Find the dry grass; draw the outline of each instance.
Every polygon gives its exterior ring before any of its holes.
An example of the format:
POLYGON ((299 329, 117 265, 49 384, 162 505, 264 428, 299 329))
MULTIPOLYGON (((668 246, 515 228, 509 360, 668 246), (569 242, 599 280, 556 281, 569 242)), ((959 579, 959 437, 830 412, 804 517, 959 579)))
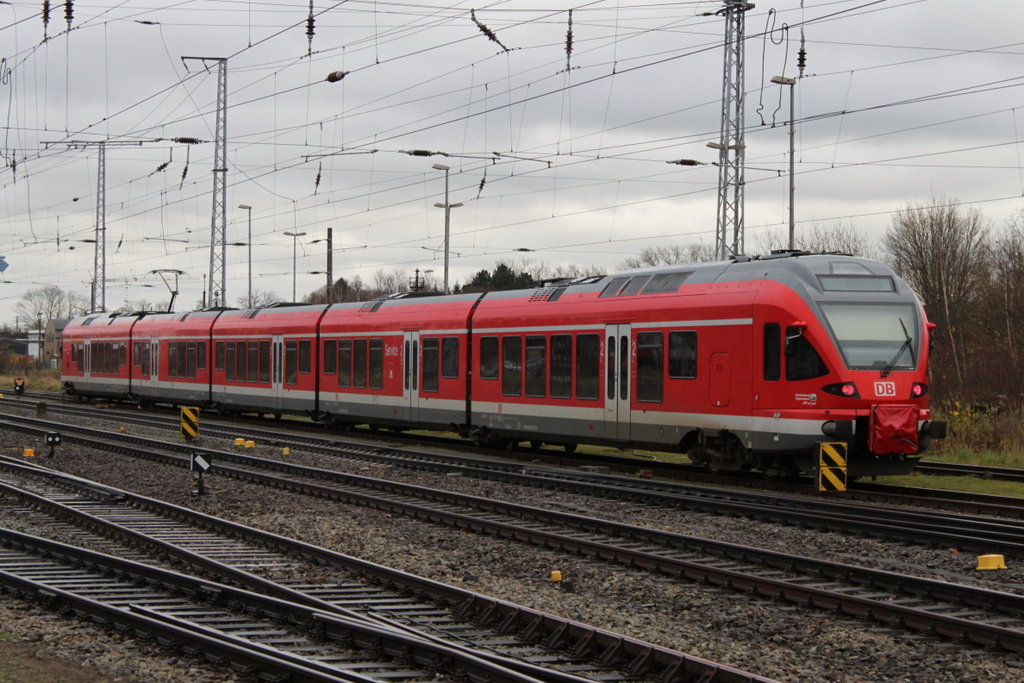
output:
POLYGON ((44 370, 26 369, 23 374, 0 374, 0 393, 13 391, 15 377, 22 377, 25 381, 26 390, 39 392, 48 391, 61 392, 60 372, 56 370, 44 370))

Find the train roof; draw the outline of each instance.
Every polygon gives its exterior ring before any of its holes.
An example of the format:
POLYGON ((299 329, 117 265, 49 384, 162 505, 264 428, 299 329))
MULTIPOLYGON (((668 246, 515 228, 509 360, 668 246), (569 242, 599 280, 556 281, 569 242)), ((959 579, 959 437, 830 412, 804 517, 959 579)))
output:
POLYGON ((487 293, 486 301, 527 298, 531 301, 555 301, 567 292, 575 294, 597 293, 601 296, 626 296, 638 294, 669 293, 676 291, 683 285, 712 284, 758 280, 772 280, 785 285, 809 298, 816 298, 823 294, 842 297, 842 293, 889 292, 904 296, 914 296, 908 286, 886 265, 880 262, 847 254, 796 252, 787 252, 755 257, 740 257, 724 261, 689 263, 631 269, 607 275, 547 282, 540 288, 487 293))

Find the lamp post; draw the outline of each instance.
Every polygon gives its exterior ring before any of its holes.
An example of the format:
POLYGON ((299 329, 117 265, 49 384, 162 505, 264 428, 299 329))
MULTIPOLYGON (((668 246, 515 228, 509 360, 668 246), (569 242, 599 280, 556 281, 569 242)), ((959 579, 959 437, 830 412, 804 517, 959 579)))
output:
POLYGON ((449 294, 449 251, 450 217, 451 209, 463 206, 462 203, 449 204, 449 173, 450 167, 442 164, 435 164, 431 167, 436 170, 441 170, 445 172, 445 199, 444 203, 435 203, 435 207, 445 209, 444 257, 444 293, 449 294))
POLYGON ((248 291, 247 308, 253 307, 252 284, 252 207, 241 203, 238 208, 248 211, 248 291))
POLYGON ((285 236, 293 236, 293 292, 292 301, 296 302, 296 260, 297 238, 301 236, 305 236, 306 232, 284 232, 285 236))
POLYGON ((795 142, 794 125, 795 113, 794 109, 795 95, 794 97, 796 79, 780 76, 771 77, 771 82, 782 85, 788 85, 790 89, 790 124, 789 177, 790 181, 789 188, 789 249, 794 251, 795 245, 794 237, 795 227, 795 216, 794 197, 795 193, 794 176, 794 154, 795 142))

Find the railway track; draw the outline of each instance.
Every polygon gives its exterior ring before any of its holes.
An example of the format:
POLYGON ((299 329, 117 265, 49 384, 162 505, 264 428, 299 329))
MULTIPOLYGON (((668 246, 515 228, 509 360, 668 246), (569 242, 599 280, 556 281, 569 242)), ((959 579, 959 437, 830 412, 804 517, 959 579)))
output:
MULTIPOLYGON (((0 486, 7 499, 17 499, 46 518, 37 521, 70 535, 85 535, 90 544, 110 547, 110 551, 138 562, 159 558, 227 584, 297 606, 301 614, 314 609, 318 621, 324 613, 346 622, 366 622, 369 627, 427 641, 433 648, 433 657, 414 657, 409 646, 379 638, 375 651, 389 656, 378 666, 361 654, 344 668, 380 669, 388 680, 405 679, 407 670, 431 678, 430 666, 439 671, 462 671, 462 659, 469 661, 464 670, 476 682, 474 671, 488 680, 503 682, 502 672, 513 672, 519 682, 576 683, 585 679, 606 681, 645 680, 674 683, 697 680, 727 683, 759 683, 767 679, 528 609, 399 572, 310 545, 221 520, 172 505, 15 462, 0 462, 0 486), (340 582, 274 577, 324 575, 335 571, 344 575, 340 582), (498 675, 487 674, 488 667, 498 669, 498 675)), ((298 621, 307 630, 312 622, 298 621)), ((363 641, 350 634, 348 640, 363 641)))
MULTIPOLYGON (((688 509, 715 514, 733 514, 759 520, 909 542, 941 544, 981 553, 996 552, 1024 556, 1024 524, 1005 519, 978 519, 974 514, 1024 518, 1024 500, 1014 499, 979 500, 977 496, 954 500, 955 505, 968 507, 972 515, 927 512, 822 499, 807 499, 793 496, 617 476, 404 449, 392 449, 305 435, 293 436, 267 431, 253 433, 250 429, 245 435, 279 447, 288 447, 326 455, 498 481, 535 488, 548 488, 604 498, 613 498, 639 504, 688 509)), ((247 456, 203 449, 191 445, 156 442, 154 446, 183 453, 204 452, 219 462, 247 463, 247 456)), ((919 496, 879 494, 873 494, 880 502, 938 504, 949 499, 934 500, 919 496)), ((119 421, 166 429, 172 425, 166 418, 126 415, 119 421)), ((203 433, 231 441, 242 433, 237 427, 208 424, 203 433)), ((27 418, 12 419, 26 425, 40 424, 27 418)), ((86 429, 82 434, 100 435, 105 433, 86 429)), ((129 440, 139 437, 108 435, 129 440)), ((84 430, 70 425, 65 430, 84 430)))
MULTIPOLYGON (((1024 653, 1024 599, 1020 596, 763 550, 457 494, 224 453, 214 456, 218 474, 310 495, 339 500, 376 509, 568 552, 661 574, 873 620, 889 625, 937 634, 978 645, 1024 653)), ((158 443, 143 443, 138 455, 180 466, 185 461, 178 456, 157 453, 158 443)))
MULTIPOLYGON (((703 468, 682 463, 669 463, 611 456, 574 456, 547 449, 534 449, 519 452, 518 461, 512 461, 509 452, 489 451, 470 446, 462 440, 388 434, 384 445, 381 433, 366 430, 358 433, 358 439, 339 434, 327 436, 323 425, 291 420, 276 425, 287 426, 287 430, 266 428, 266 420, 243 421, 225 424, 214 421, 203 421, 203 435, 231 439, 242 436, 266 443, 323 452, 344 448, 351 456, 369 460, 399 457, 424 463, 467 465, 479 468, 515 470, 524 468, 521 462, 524 457, 558 467, 605 467, 610 471, 634 477, 639 471, 652 478, 691 482, 720 489, 722 485, 802 495, 818 495, 811 481, 768 481, 755 474, 742 473, 710 475, 703 468), (461 456, 423 450, 421 441, 446 449, 462 450, 472 454, 461 456), (401 448, 393 446, 395 442, 409 444, 401 448), (479 457, 480 452, 493 456, 488 459, 479 457)), ((937 508, 984 515, 1024 518, 1024 500, 1018 498, 922 488, 886 485, 860 481, 852 484, 848 492, 830 495, 831 499, 937 508)), ((121 410, 112 416, 108 410, 76 405, 49 403, 52 414, 113 420, 121 424, 134 424, 161 429, 177 429, 178 417, 121 410)), ((1024 479, 1024 471, 971 465, 922 462, 918 468, 924 474, 967 476, 1015 481, 1024 479)), ((34 404, 23 399, 0 399, 0 406, 31 408, 34 404)), ((37 394, 42 397, 53 399, 54 394, 37 394)), ((527 464, 526 469, 539 469, 527 464)))
POLYGON ((216 664, 226 665, 263 679, 313 683, 423 680, 433 678, 452 681, 534 683, 538 680, 429 641, 362 620, 353 620, 201 579, 0 528, 0 584, 8 594, 33 600, 58 613, 72 615, 174 645, 188 653, 197 653, 216 664))

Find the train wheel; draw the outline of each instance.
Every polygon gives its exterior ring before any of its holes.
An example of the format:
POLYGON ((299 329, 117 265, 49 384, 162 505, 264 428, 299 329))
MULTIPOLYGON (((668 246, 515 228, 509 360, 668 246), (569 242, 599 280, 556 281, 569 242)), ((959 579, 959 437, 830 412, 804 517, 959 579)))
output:
POLYGON ((563 445, 565 452, 570 453, 574 453, 577 448, 577 444, 573 443, 567 443, 563 445))
POLYGON ((541 449, 543 445, 543 441, 531 440, 530 443, 531 448, 537 450, 541 449))

